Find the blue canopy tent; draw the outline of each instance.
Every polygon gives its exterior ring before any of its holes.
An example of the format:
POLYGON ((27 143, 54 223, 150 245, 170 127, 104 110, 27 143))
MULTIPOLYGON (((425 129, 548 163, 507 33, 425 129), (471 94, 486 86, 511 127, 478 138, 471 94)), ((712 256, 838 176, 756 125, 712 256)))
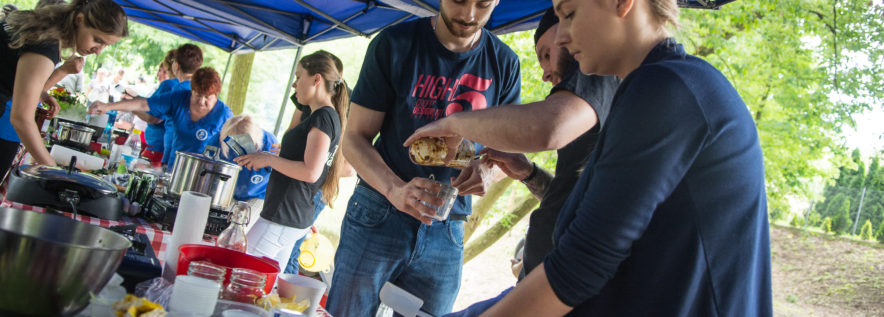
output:
MULTIPOLYGON (((193 40, 215 46, 232 54, 279 49, 297 48, 291 76, 287 84, 285 96, 289 95, 295 65, 301 54, 301 48, 308 43, 333 40, 353 36, 368 37, 391 25, 437 13, 439 1, 405 0, 378 1, 374 0, 294 0, 288 1, 264 0, 114 0, 121 5, 131 20, 193 40)), ((534 28, 544 10, 552 4, 549 0, 504 1, 499 4, 487 26, 492 32, 503 33, 534 28)), ((278 131, 287 98, 283 99, 275 131, 278 131)))
MULTIPOLYGON (((368 37, 391 25, 421 17, 438 14, 439 0, 114 0, 123 7, 129 17, 134 21, 196 41, 215 46, 232 54, 279 49, 298 48, 284 96, 289 95, 295 65, 299 59, 304 45, 313 42, 326 41, 354 36, 368 37)), ((498 34, 535 28, 541 15, 551 4, 551 0, 501 0, 486 27, 493 32, 498 34)), ((735 0, 678 0, 679 6, 712 9, 735 0)), ((274 133, 278 131, 287 98, 283 99, 274 133)))

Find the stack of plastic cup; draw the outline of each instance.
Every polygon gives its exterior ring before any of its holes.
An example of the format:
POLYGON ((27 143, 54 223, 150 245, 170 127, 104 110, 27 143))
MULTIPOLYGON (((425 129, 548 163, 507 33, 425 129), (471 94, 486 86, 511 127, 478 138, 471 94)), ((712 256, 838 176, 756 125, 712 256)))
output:
POLYGON ((195 276, 187 275, 179 275, 175 279, 171 296, 169 303, 169 310, 172 312, 189 313, 202 316, 209 316, 213 314, 218 298, 221 287, 219 283, 211 280, 195 276))

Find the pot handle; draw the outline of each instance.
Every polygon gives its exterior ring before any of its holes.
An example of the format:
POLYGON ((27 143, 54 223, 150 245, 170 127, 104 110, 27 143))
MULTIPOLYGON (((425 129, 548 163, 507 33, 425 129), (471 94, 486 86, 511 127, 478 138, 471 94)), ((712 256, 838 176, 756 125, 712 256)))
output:
POLYGON ((203 169, 200 173, 200 177, 204 176, 207 174, 212 174, 214 175, 223 181, 226 181, 230 179, 230 176, 219 172, 213 171, 207 169, 203 169))

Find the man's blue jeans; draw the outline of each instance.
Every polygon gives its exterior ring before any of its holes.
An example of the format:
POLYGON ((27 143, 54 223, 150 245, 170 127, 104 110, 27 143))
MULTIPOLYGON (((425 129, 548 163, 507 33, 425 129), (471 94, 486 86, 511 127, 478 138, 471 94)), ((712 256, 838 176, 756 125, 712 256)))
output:
MULTIPOLYGON (((284 270, 284 273, 293 273, 295 274, 299 272, 299 263, 300 247, 303 242, 307 236, 304 236, 296 242, 294 246, 289 260, 284 270)), ((314 207, 315 205, 313 222, 315 222, 319 215, 326 205, 321 199, 322 195, 322 191, 318 191, 316 195, 313 197, 314 207)))
POLYGON ((379 291, 387 280, 424 300, 423 310, 436 316, 441 316, 451 311, 459 289, 463 256, 464 221, 433 222, 432 226, 424 225, 409 215, 397 210, 379 193, 360 185, 355 190, 349 202, 346 214, 341 226, 341 239, 335 256, 333 280, 327 303, 327 310, 334 316, 374 316, 379 306, 379 291))

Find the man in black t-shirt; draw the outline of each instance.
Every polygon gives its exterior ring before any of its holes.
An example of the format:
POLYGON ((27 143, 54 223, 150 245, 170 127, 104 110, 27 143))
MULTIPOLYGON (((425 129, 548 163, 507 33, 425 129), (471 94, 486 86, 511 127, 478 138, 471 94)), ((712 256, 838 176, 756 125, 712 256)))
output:
POLYGON ((440 15, 397 24, 383 31, 369 45, 358 81, 353 91, 350 119, 342 143, 343 153, 361 178, 347 206, 347 214, 342 224, 340 244, 335 255, 335 271, 327 303, 328 312, 336 316, 374 316, 379 304, 378 295, 385 282, 390 282, 424 300, 423 310, 435 316, 442 316, 451 310, 460 286, 463 252, 464 221, 471 212, 470 194, 484 192, 477 162, 462 171, 445 166, 422 166, 412 163, 402 143, 415 129, 455 113, 467 112, 519 102, 520 72, 518 56, 499 39, 484 28, 499 0, 440 0, 440 15), (456 198, 447 221, 435 221, 424 215, 433 213, 434 209, 423 204, 441 205, 442 201, 435 194, 441 189, 429 177, 459 188, 461 196, 456 198))
MULTIPOLYGON (((489 149, 485 150, 487 159, 495 163, 510 177, 521 181, 537 197, 541 199, 540 206, 531 214, 520 276, 524 276, 543 261, 544 257, 553 249, 553 233, 560 210, 571 191, 596 144, 601 129, 609 111, 619 80, 614 76, 585 75, 580 73, 576 63, 566 50, 555 43, 558 20, 551 8, 543 16, 535 33, 536 53, 543 72, 543 80, 555 84, 546 100, 510 109, 491 109, 486 111, 463 114, 448 118, 449 125, 458 126, 470 118, 504 110, 508 111, 526 107, 544 107, 551 110, 556 109, 569 114, 569 121, 562 124, 575 126, 570 132, 578 136, 563 146, 556 146, 558 155, 555 176, 529 161, 524 154, 507 153, 489 149)), ((484 137, 497 136, 501 133, 483 134, 482 130, 470 128, 459 135, 470 140, 480 140, 484 137)), ((485 120, 483 126, 492 130, 503 127, 497 123, 512 126, 512 121, 495 120, 491 121, 485 120)), ((553 137, 554 135, 537 135, 537 137, 553 137)))

